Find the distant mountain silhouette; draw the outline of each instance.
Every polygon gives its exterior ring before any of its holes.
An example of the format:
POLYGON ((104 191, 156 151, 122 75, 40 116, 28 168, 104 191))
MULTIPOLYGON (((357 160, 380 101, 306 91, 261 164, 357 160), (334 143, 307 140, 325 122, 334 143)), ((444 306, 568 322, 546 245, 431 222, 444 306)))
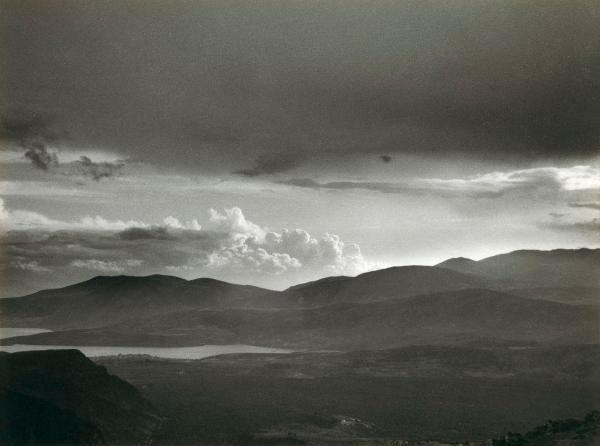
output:
POLYGON ((208 279, 187 280, 161 275, 142 277, 120 276, 101 276, 61 289, 41 291, 25 297, 0 300, 0 309, 5 326, 47 328, 57 332, 3 340, 3 343, 33 343, 71 345, 162 345, 167 346, 241 342, 260 345, 330 348, 385 348, 416 343, 448 344, 474 342, 571 342, 598 343, 598 301, 595 297, 598 290, 600 250, 582 250, 517 251, 476 261, 463 258, 451 259, 435 267, 425 266, 394 267, 362 274, 356 277, 331 277, 295 286, 280 292, 208 279))
POLYGON ((504 286, 522 287, 522 285, 540 287, 600 287, 600 249, 583 249, 560 249, 548 251, 530 250, 519 250, 486 258, 478 261, 462 258, 449 259, 437 265, 437 266, 465 273, 469 273, 502 281, 504 286))
POLYGON ((0 418, 2 425, 0 432, 0 443, 9 446, 36 444, 144 444, 150 440, 154 430, 160 425, 161 419, 150 404, 142 398, 136 389, 121 379, 108 374, 104 368, 96 365, 77 350, 54 350, 13 353, 0 353, 0 418))
POLYGON ((540 300, 527 299, 485 289, 468 289, 415 296, 368 303, 338 303, 326 306, 301 309, 211 309, 178 311, 146 317, 142 317, 96 329, 61 331, 4 339, 2 343, 22 343, 72 345, 154 345, 171 346, 236 343, 314 349, 332 348, 345 350, 389 348, 414 344, 456 345, 473 344, 572 343, 598 343, 599 314, 596 307, 570 305, 540 300))
POLYGON ((476 265, 477 261, 468 258, 462 257, 455 257, 457 258, 452 258, 442 262, 435 266, 460 271, 468 271, 476 265))
POLYGON ((40 291, 31 295, 17 298, 0 299, 0 309, 5 326, 42 327, 52 329, 95 327, 130 319, 168 312, 189 309, 246 306, 261 306, 261 298, 267 300, 277 292, 250 286, 237 285, 212 279, 200 279, 189 281, 176 277, 161 275, 141 276, 99 276, 86 281, 63 288, 40 291))
POLYGON ((427 266, 404 266, 384 269, 365 273, 355 277, 332 277, 292 287, 285 291, 286 299, 309 306, 320 306, 340 302, 371 302, 408 297, 420 294, 474 288, 481 288, 491 284, 489 280, 471 274, 446 269, 427 266))
POLYGON ((445 269, 425 266, 406 266, 386 269, 363 274, 357 277, 333 277, 293 287, 283 292, 279 292, 246 285, 238 285, 207 278, 188 281, 177 277, 156 275, 142 277, 132 276, 100 276, 64 288, 41 291, 28 296, 0 300, 0 308, 5 326, 38 327, 52 329, 87 328, 99 327, 112 323, 178 311, 213 308, 301 308, 327 305, 338 302, 369 302, 397 298, 438 291, 464 289, 484 286, 486 281, 475 276, 445 269))

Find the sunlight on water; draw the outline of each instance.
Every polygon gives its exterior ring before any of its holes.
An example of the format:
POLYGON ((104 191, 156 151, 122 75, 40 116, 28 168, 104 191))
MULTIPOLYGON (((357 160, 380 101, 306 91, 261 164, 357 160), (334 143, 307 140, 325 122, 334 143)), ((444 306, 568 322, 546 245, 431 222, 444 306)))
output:
POLYGON ((161 347, 124 347, 102 346, 72 346, 50 345, 27 345, 18 344, 7 346, 0 346, 0 351, 5 351, 10 353, 23 351, 44 350, 69 349, 75 349, 79 350, 88 357, 94 357, 124 355, 147 355, 160 358, 175 359, 200 359, 218 355, 248 353, 271 353, 284 354, 292 352, 290 350, 260 347, 248 345, 207 345, 192 347, 165 348, 161 347))

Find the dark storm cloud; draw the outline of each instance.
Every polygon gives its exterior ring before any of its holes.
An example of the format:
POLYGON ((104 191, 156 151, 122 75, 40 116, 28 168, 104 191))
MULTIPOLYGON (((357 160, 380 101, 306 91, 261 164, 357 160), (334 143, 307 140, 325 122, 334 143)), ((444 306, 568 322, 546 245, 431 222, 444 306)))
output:
POLYGON ((6 139, 17 142, 19 144, 24 146, 30 141, 40 140, 47 143, 56 141, 59 137, 59 133, 51 128, 52 119, 48 116, 42 114, 21 109, 13 109, 6 112, 0 119, 0 137, 6 139))
POLYGON ((322 152, 344 155, 352 152, 374 154, 402 152, 427 156, 452 156, 460 154, 487 159, 536 159, 592 156, 597 152, 600 130, 600 48, 598 3, 585 1, 399 2, 326 1, 322 2, 176 2, 68 1, 46 2, 10 0, 2 2, 0 57, 11 62, 3 74, 2 95, 5 106, 32 105, 57 117, 57 123, 70 131, 74 145, 112 148, 132 158, 163 164, 176 164, 193 169, 237 171, 249 176, 284 171, 322 152))
POLYGON ((43 170, 47 170, 58 165, 58 158, 56 153, 48 151, 47 145, 59 139, 59 134, 51 128, 51 119, 47 116, 34 112, 19 109, 7 111, 0 119, 0 138, 12 142, 24 150, 24 156, 31 161, 32 165, 37 168, 43 170))
MULTIPOLYGON (((67 139, 67 134, 63 132, 58 132, 53 126, 54 119, 39 112, 20 108, 7 111, 0 119, 0 139, 10 142, 24 151, 24 157, 30 160, 33 166, 41 170, 48 171, 60 167, 58 152, 47 149, 49 145, 58 143, 67 139)), ((74 175, 86 177, 98 181, 104 178, 109 178, 119 174, 124 166, 125 162, 95 162, 86 156, 81 156, 79 160, 63 165, 62 173, 66 175, 74 175)))
POLYGON ((56 153, 52 153, 47 151, 46 147, 42 144, 33 143, 26 150, 24 154, 27 159, 31 160, 33 166, 42 170, 47 170, 58 165, 58 158, 56 153))

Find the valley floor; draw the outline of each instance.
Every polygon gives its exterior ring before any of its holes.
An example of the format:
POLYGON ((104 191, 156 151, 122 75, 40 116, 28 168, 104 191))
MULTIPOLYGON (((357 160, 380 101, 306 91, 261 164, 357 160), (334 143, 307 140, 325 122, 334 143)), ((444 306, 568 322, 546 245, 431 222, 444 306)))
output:
POLYGON ((200 360, 162 360, 145 357, 100 358, 95 361, 107 367, 108 371, 135 385, 167 420, 155 440, 155 444, 353 444, 404 444, 408 442, 484 442, 512 431, 526 431, 548 419, 579 417, 600 406, 600 380, 597 375, 598 349, 590 345, 571 348, 580 351, 560 362, 553 360, 551 351, 540 352, 539 357, 546 357, 547 361, 535 359, 536 355, 507 351, 454 350, 422 347, 379 352, 294 354, 288 355, 230 355, 200 360), (464 369, 460 358, 472 366, 464 369))

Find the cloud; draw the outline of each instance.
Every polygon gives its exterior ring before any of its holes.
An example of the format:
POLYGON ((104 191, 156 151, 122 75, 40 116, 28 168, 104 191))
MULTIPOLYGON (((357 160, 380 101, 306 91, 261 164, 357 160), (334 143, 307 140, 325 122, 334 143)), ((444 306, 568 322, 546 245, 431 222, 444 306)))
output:
POLYGON ((0 198, 0 227, 3 231, 18 230, 41 230, 48 231, 69 230, 92 231, 121 231, 131 227, 142 228, 150 226, 144 222, 133 220, 124 221, 122 220, 109 220, 99 216, 86 216, 78 220, 71 221, 67 221, 52 219, 42 214, 35 212, 23 210, 11 210, 7 209, 2 198, 0 198))
MULTIPOLYGON (((222 173, 237 169, 243 151, 244 163, 266 153, 268 158, 300 153, 299 162, 316 155, 316 145, 335 152, 341 158, 353 154, 404 153, 440 157, 531 160, 596 156, 600 125, 598 41, 596 2, 476 2, 460 0, 449 5, 445 2, 286 2, 282 5, 266 2, 258 7, 244 2, 164 2, 160 5, 115 1, 73 2, 71 8, 61 8, 52 2, 7 1, 0 19, 0 28, 6 35, 3 55, 13 63, 2 71, 7 87, 1 106, 33 103, 45 110, 60 108, 60 127, 68 128, 77 146, 112 147, 161 166, 176 165, 222 173)), ((288 166, 258 165, 245 170, 248 175, 272 173, 288 166)))
POLYGON ((209 258, 208 269, 226 269, 229 273, 233 270, 242 273, 254 272, 258 273, 265 272, 272 274, 293 273, 301 270, 312 275, 336 275, 343 274, 354 275, 367 270, 367 265, 357 244, 343 242, 336 234, 326 234, 319 238, 312 237, 309 233, 301 229, 289 230, 285 229, 280 232, 267 232, 261 241, 250 234, 246 237, 237 238, 233 243, 223 245, 220 250, 213 252, 209 258))
POLYGON ((4 293, 15 294, 34 291, 42 282, 48 286, 59 286, 88 278, 91 272, 134 274, 175 274, 188 278, 208 276, 231 281, 280 288, 296 283, 329 275, 351 275, 363 272, 369 267, 357 244, 344 241, 337 234, 312 235, 301 229, 287 229, 272 231, 249 220, 238 206, 221 211, 209 210, 209 225, 205 230, 195 219, 184 223, 172 216, 166 217, 160 225, 133 220, 109 220, 99 216, 87 217, 72 221, 59 221, 34 212, 7 209, 0 201, 0 225, 3 230, 0 239, 0 272, 14 277, 14 284, 4 293))
POLYGON ((0 137, 7 140, 16 142, 24 147, 31 142, 43 142, 47 143, 56 141, 59 137, 64 135, 52 129, 52 120, 48 115, 30 110, 20 108, 7 111, 0 119, 0 137))
POLYGON ((187 229, 191 230, 200 231, 202 228, 197 219, 193 219, 184 223, 172 216, 167 216, 163 221, 164 225, 171 228, 178 229, 187 229))
POLYGON ((333 274, 357 274, 366 270, 366 263, 358 245, 354 243, 343 242, 337 234, 326 234, 319 238, 314 238, 307 232, 301 229, 284 230, 280 233, 272 232, 268 233, 265 238, 265 245, 274 251, 286 252, 299 259, 311 267, 323 268, 333 274))
POLYGON ((34 167, 45 171, 59 165, 57 152, 50 152, 47 148, 48 144, 57 140, 60 135, 51 129, 50 124, 51 120, 46 116, 42 116, 41 114, 23 110, 12 110, 0 119, 0 137, 16 144, 23 149, 25 158, 29 159, 34 167))
POLYGON ((50 269, 45 267, 40 266, 38 261, 32 260, 28 261, 22 257, 16 257, 15 259, 10 261, 10 266, 18 270, 30 271, 37 272, 50 272, 50 269))
MULTIPOLYGON (((124 166, 126 161, 109 162, 107 161, 95 162, 88 156, 82 154, 79 159, 63 164, 59 162, 58 152, 50 150, 49 146, 65 138, 66 134, 55 131, 51 126, 52 120, 38 112, 27 110, 12 110, 0 119, 0 138, 7 140, 15 144, 23 150, 24 157, 29 160, 35 168, 45 171, 59 172, 65 175, 86 177, 98 181, 102 179, 109 178, 119 174, 124 166)), ((3 157, 9 161, 15 161, 14 157, 9 153, 3 157)))
POLYGON ((133 259, 129 259, 123 262, 99 260, 97 259, 87 259, 85 260, 79 259, 71 261, 70 266, 77 268, 81 268, 107 273, 123 272, 127 269, 141 266, 143 262, 141 260, 133 259))
POLYGON ((594 218, 589 220, 581 220, 557 221, 547 222, 540 224, 541 227, 555 230, 564 231, 569 231, 581 233, 590 233, 600 234, 600 218, 594 218))
POLYGON ((569 203, 569 206, 575 208, 585 208, 597 210, 600 210, 600 202, 573 202, 569 203))
POLYGON ((265 235, 265 231, 262 227, 247 220, 239 207, 234 207, 229 209, 225 209, 224 213, 220 213, 213 209, 209 209, 210 219, 211 223, 215 224, 218 229, 236 235, 241 234, 255 237, 258 239, 263 239, 265 235))
POLYGON ((59 165, 58 158, 56 152, 48 152, 45 146, 37 143, 32 143, 26 150, 24 154, 26 158, 32 161, 33 166, 42 170, 47 170, 50 168, 55 167, 59 165))
POLYGON ((561 191, 586 191, 600 189, 600 171, 594 167, 581 165, 566 168, 554 167, 547 167, 527 169, 505 172, 493 172, 466 178, 444 179, 435 178, 423 179, 415 179, 408 181, 392 183, 386 182, 367 182, 339 181, 322 183, 306 178, 285 180, 278 183, 300 187, 316 189, 347 190, 367 190, 385 193, 406 194, 429 194, 445 196, 462 196, 476 198, 492 198, 504 195, 509 192, 526 192, 536 190, 561 191))
POLYGON ((79 160, 70 163, 72 167, 71 172, 74 174, 90 178, 96 181, 100 181, 101 179, 110 178, 121 173, 122 168, 126 165, 124 161, 114 162, 94 162, 87 156, 81 156, 79 160))
POLYGON ((149 226, 145 227, 130 227, 119 232, 118 237, 123 240, 176 240, 176 237, 168 231, 168 227, 164 226, 149 226))
POLYGON ((239 245, 237 246, 227 247, 209 254, 208 259, 207 270, 217 272, 225 271, 230 274, 235 271, 245 274, 251 273, 268 274, 281 274, 299 269, 302 265, 299 260, 286 253, 271 253, 263 248, 250 248, 246 245, 239 245))
POLYGON ((288 171, 293 169, 302 164, 302 162, 297 155, 291 154, 273 154, 269 155, 261 155, 256 159, 255 164, 252 168, 239 170, 234 172, 236 174, 248 177, 254 177, 264 175, 274 174, 288 171))

